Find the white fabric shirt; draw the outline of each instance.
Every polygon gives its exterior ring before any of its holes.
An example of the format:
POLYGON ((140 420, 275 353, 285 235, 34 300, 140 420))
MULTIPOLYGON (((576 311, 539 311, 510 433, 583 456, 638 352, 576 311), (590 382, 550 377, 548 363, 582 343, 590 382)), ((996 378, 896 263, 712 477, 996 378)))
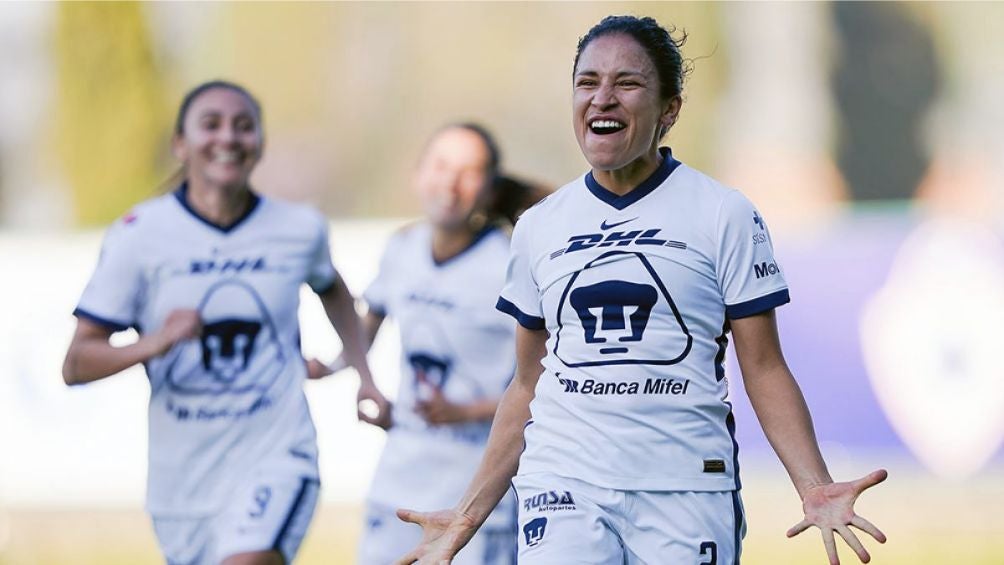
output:
POLYGON ((728 320, 763 312, 788 301, 787 285, 776 263, 766 225, 752 204, 740 193, 675 160, 667 148, 660 169, 633 191, 621 197, 599 186, 590 173, 566 185, 524 214, 515 227, 506 283, 497 306, 527 328, 548 330, 547 351, 525 435, 526 447, 520 461, 519 474, 545 472, 580 479, 602 487, 627 490, 718 491, 739 488, 734 426, 723 367, 728 320))
POLYGON ((98 264, 73 314, 117 331, 134 326, 141 334, 161 328, 169 313, 177 309, 198 309, 203 323, 202 337, 177 344, 167 353, 145 364, 151 387, 149 414, 149 455, 147 509, 155 515, 203 515, 218 511, 232 487, 252 465, 283 465, 305 477, 317 477, 316 435, 302 388, 306 370, 299 348, 298 304, 300 286, 305 282, 320 293, 332 287, 337 276, 329 254, 327 223, 319 213, 307 207, 257 197, 247 215, 225 230, 200 217, 184 200, 184 186, 176 192, 146 201, 113 225, 106 234, 98 264))
POLYGON ((432 258, 431 226, 417 223, 393 235, 381 260, 379 274, 363 295, 373 311, 396 319, 401 335, 401 383, 393 411, 393 423, 372 483, 369 500, 388 506, 429 510, 452 506, 462 495, 478 465, 491 427, 490 421, 430 426, 415 411, 417 401, 438 388, 448 401, 464 404, 501 397, 515 369, 513 321, 493 308, 504 281, 505 267, 509 252, 509 238, 498 229, 484 230, 464 252, 440 264, 432 258))

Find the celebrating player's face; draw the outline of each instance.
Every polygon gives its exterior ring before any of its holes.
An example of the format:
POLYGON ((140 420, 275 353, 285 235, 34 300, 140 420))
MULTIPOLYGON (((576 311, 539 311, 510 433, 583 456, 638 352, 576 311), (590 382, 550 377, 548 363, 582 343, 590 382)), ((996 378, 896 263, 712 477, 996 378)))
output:
POLYGON ((600 36, 587 45, 581 54, 573 78, 573 125, 579 145, 588 162, 595 170, 610 171, 621 169, 646 156, 655 158, 660 134, 664 126, 670 125, 679 104, 661 98, 659 76, 650 58, 642 46, 629 36, 621 34, 600 36))
POLYGON ((244 94, 228 88, 213 88, 199 95, 192 103, 184 117, 183 130, 174 140, 175 155, 186 164, 189 175, 209 184, 221 186, 244 186, 261 155, 262 139, 258 115, 252 103, 244 94))
POLYGON ((478 133, 461 127, 452 127, 437 134, 429 144, 415 172, 414 187, 420 198, 424 211, 430 222, 440 227, 453 228, 465 225, 468 219, 477 206, 483 189, 487 181, 488 151, 478 133))

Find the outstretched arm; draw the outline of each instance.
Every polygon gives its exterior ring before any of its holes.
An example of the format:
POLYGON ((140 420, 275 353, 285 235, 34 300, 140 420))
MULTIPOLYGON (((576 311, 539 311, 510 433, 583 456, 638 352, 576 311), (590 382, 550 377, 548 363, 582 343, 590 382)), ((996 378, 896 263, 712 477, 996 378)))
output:
MULTIPOLYGON (((372 340, 368 336, 355 308, 355 299, 340 276, 331 289, 319 296, 327 316, 342 342, 343 348, 341 356, 345 363, 356 370, 360 378, 360 387, 357 397, 357 413, 360 420, 386 429, 390 424, 390 404, 376 386, 366 360, 366 355, 372 340), (374 402, 378 410, 377 414, 367 414, 360 404, 368 400, 374 402)), ((374 336, 380 324, 376 324, 373 330, 374 336)))
POLYGON ((449 563, 454 556, 471 538, 507 491, 518 466, 519 457, 523 447, 523 430, 530 417, 529 404, 533 398, 537 382, 543 370, 541 359, 545 356, 547 335, 545 330, 529 330, 517 325, 516 340, 517 367, 515 376, 500 401, 483 459, 463 498, 454 509, 425 513, 399 509, 398 515, 402 520, 423 526, 423 536, 420 545, 397 561, 397 565, 449 563))
MULTIPOLYGON (((308 360, 308 378, 313 379, 319 379, 340 371, 348 367, 344 354, 340 353, 336 359, 330 364, 326 364, 316 359, 312 359, 308 360)), ((371 348, 374 341, 385 318, 386 317, 371 310, 362 317, 363 335, 367 351, 371 348)))
POLYGON ((834 536, 835 531, 852 547, 862 562, 870 562, 870 555, 848 526, 852 525, 868 533, 881 543, 886 541, 885 535, 868 521, 855 514, 853 507, 855 500, 864 490, 885 480, 886 470, 878 470, 857 481, 834 483, 827 469, 819 449, 808 409, 800 389, 785 361, 781 350, 774 310, 749 317, 730 320, 737 354, 748 396, 768 440, 786 469, 803 503, 805 519, 788 531, 789 538, 813 526, 819 527, 831 565, 839 565, 834 536))
POLYGON ((156 332, 142 335, 135 343, 120 347, 114 346, 109 342, 112 330, 84 318, 78 318, 75 332, 67 351, 64 361, 62 371, 64 382, 68 385, 82 384, 102 379, 166 353, 176 343, 198 336, 201 331, 201 323, 198 313, 194 310, 175 310, 169 314, 162 328, 156 332))

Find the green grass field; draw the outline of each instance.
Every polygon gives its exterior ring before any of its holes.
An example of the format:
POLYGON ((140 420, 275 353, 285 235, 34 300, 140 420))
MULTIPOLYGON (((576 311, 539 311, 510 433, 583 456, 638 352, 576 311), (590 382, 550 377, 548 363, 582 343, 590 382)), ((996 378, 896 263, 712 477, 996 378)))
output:
MULTIPOLYGON (((890 481, 866 495, 859 503, 859 512, 881 527, 889 537, 887 545, 866 542, 877 565, 1004 565, 1004 477, 985 477, 961 483, 946 483, 919 476, 899 477, 893 475, 890 481)), ((53 511, 10 509, 0 510, 0 565, 133 565, 160 562, 149 521, 140 510, 53 511)), ((827 563, 818 534, 808 532, 791 541, 784 537, 784 531, 800 517, 797 498, 786 481, 747 476, 744 497, 750 526, 745 542, 744 565, 807 565, 827 563)), ((360 530, 360 510, 358 506, 322 505, 297 561, 301 565, 338 565, 354 563, 355 542, 360 530)), ((857 562, 848 548, 841 548, 845 564, 857 562)))

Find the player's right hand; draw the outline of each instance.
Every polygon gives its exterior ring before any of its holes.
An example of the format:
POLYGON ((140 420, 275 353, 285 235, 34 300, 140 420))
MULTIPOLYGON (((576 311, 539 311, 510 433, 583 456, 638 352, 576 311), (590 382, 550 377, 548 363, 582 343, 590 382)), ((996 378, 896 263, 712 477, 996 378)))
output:
POLYGON ((193 309, 176 309, 169 314, 157 335, 160 347, 160 353, 164 353, 171 349, 177 343, 197 337, 202 333, 202 323, 198 311, 193 309))
POLYGON ((392 406, 390 402, 372 382, 362 382, 357 395, 357 417, 361 421, 375 426, 387 431, 393 425, 392 406))
POLYGON ((454 556, 464 547, 477 531, 477 526, 472 518, 455 510, 442 510, 431 512, 418 512, 399 508, 396 515, 403 521, 416 524, 422 527, 423 535, 420 544, 406 555, 396 561, 394 565, 450 565, 454 556))

